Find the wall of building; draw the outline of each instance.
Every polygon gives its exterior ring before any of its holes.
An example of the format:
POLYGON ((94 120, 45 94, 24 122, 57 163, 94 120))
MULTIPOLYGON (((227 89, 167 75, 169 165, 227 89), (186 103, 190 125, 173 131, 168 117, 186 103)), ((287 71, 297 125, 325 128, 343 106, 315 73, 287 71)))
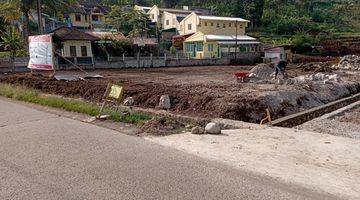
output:
POLYGON ((149 19, 150 18, 152 22, 157 22, 159 21, 160 11, 158 7, 157 6, 153 6, 149 11, 147 14, 149 15, 149 19))
POLYGON ((73 25, 73 26, 86 28, 89 27, 90 23, 90 16, 88 15, 80 14, 70 13, 69 16, 71 21, 73 25), (80 19, 81 19, 80 21, 76 21, 76 15, 80 15, 80 19))
POLYGON ((222 20, 211 20, 199 19, 198 15, 192 13, 182 21, 180 22, 179 26, 179 30, 180 35, 183 35, 197 32, 201 32, 205 34, 218 35, 236 35, 236 30, 239 36, 240 35, 244 35, 245 33, 245 29, 247 26, 247 22, 237 22, 238 26, 237 31, 235 26, 236 22, 232 21, 222 20), (189 28, 189 24, 191 24, 191 31, 189 28))
POLYGON ((178 30, 180 35, 184 35, 197 32, 197 21, 198 19, 196 14, 194 13, 192 13, 182 20, 179 25, 179 30, 178 30), (188 24, 191 24, 191 30, 189 29, 188 24))
POLYGON ((162 29, 166 29, 177 28, 178 30, 179 24, 176 18, 178 17, 174 14, 168 12, 164 12, 162 16, 162 22, 163 26, 162 29), (168 21, 168 25, 167 23, 168 21))
POLYGON ((218 35, 236 35, 236 24, 238 25, 237 32, 238 35, 244 35, 245 33, 245 28, 248 24, 245 22, 238 22, 230 21, 210 20, 206 20, 200 19, 198 22, 197 31, 199 31, 205 34, 218 35))
POLYGON ((87 50, 87 57, 91 57, 93 56, 92 52, 92 48, 91 43, 90 41, 82 41, 68 40, 70 41, 65 41, 63 44, 62 55, 65 57, 71 57, 70 50, 70 46, 75 46, 76 48, 76 53, 77 57, 82 57, 81 54, 81 46, 86 46, 87 50))

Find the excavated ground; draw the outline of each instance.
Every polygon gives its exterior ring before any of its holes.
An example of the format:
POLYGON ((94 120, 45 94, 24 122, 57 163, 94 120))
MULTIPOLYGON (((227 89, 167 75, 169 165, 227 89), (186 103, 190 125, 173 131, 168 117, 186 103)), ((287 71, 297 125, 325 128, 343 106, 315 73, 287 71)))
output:
MULTIPOLYGON (((234 76, 234 72, 249 71, 252 66, 206 66, 201 67, 160 68, 117 70, 102 70, 92 71, 91 74, 99 74, 105 77, 99 80, 69 81, 59 81, 53 78, 49 78, 47 74, 33 75, 28 73, 16 74, 0 74, 0 82, 21 85, 47 93, 82 99, 93 102, 100 102, 108 82, 113 82, 124 86, 126 97, 132 96, 135 100, 135 106, 146 108, 156 108, 161 95, 170 95, 172 107, 170 111, 174 113, 211 118, 220 117, 258 123, 263 117, 266 108, 269 108, 273 118, 278 118, 333 101, 360 91, 359 73, 337 72, 343 79, 340 83, 327 84, 319 83, 307 83, 277 86, 270 81, 255 83, 238 83, 234 76)), ((289 75, 293 77, 306 74, 325 70, 311 66, 306 67, 295 65, 291 65, 288 71, 289 75)), ((82 75, 77 71, 58 71, 57 74, 82 75)))

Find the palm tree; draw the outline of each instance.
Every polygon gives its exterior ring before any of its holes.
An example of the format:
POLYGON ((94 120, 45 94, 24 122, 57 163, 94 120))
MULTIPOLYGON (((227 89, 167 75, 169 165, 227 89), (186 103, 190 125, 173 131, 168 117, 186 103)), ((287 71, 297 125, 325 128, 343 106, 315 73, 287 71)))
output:
POLYGON ((14 58, 15 60, 16 52, 19 50, 23 48, 23 43, 20 35, 14 26, 9 26, 7 30, 2 36, 1 38, 3 41, 1 44, 5 49, 6 50, 10 51, 10 58, 12 65, 12 71, 15 71, 14 58))

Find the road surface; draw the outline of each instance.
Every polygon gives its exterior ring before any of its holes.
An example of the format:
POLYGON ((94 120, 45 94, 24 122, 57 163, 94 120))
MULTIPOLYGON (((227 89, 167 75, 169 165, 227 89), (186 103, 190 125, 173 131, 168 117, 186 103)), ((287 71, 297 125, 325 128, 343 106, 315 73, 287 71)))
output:
POLYGON ((34 109, 28 105, 24 105, 0 99, 0 199, 223 199, 332 199, 332 197, 295 186, 287 185, 268 178, 255 175, 178 151, 171 148, 163 147, 137 137, 125 135, 118 132, 34 109))

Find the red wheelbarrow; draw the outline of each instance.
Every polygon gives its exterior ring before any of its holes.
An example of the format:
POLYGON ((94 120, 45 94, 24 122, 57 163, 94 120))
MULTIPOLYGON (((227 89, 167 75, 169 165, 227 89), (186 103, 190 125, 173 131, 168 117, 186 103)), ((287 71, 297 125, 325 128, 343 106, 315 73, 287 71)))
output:
POLYGON ((234 73, 234 74, 238 82, 243 82, 241 83, 248 82, 250 81, 249 73, 247 72, 238 72, 234 73))

